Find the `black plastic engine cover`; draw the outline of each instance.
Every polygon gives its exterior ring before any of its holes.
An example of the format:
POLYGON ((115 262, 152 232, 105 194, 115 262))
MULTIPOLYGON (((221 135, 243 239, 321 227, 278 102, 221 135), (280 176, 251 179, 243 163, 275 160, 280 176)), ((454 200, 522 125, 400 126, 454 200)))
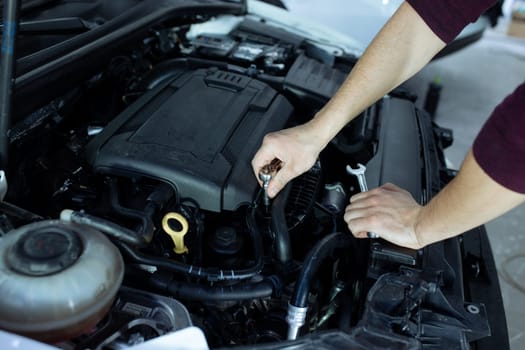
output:
POLYGON ((369 188, 374 188, 388 182, 393 183, 409 191, 418 202, 423 202, 422 188, 426 185, 422 183, 424 169, 422 155, 422 149, 427 146, 422 144, 420 127, 415 107, 410 101, 394 98, 386 98, 382 100, 380 119, 380 135, 376 154, 367 164, 366 176, 369 188))
POLYGON ((254 191, 258 186, 251 169, 250 162, 266 132, 282 129, 294 109, 289 102, 266 84, 245 76, 211 68, 187 72, 147 93, 109 124, 87 147, 88 159, 97 172, 128 176, 144 176, 161 180, 172 184, 181 196, 194 198, 203 209, 214 211, 234 210, 243 204, 251 201, 254 191))

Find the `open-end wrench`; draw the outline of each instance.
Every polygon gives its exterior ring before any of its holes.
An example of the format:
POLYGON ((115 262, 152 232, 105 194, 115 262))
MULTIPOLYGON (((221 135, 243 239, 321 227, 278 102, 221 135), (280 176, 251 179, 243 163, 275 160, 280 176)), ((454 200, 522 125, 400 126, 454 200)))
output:
MULTIPOLYGON (((368 191, 368 188, 365 175, 366 168, 362 163, 361 165, 359 162, 357 170, 353 168, 348 165, 346 166, 346 170, 348 174, 356 176, 358 181, 361 192, 365 192, 368 191)), ((370 238, 379 238, 379 234, 372 232, 368 232, 367 235, 370 238)))

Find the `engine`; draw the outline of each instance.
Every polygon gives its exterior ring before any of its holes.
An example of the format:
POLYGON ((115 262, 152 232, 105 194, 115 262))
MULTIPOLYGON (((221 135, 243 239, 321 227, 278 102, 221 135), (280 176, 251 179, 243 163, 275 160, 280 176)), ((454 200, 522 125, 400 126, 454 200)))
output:
POLYGON ((416 109, 410 95, 398 89, 371 107, 337 135, 310 170, 293 181, 271 202, 267 204, 249 163, 267 133, 308 121, 330 99, 357 61, 353 55, 327 51, 326 46, 252 19, 239 20, 226 35, 204 34, 198 24, 210 18, 195 15, 149 30, 140 40, 113 53, 105 66, 59 97, 25 114, 10 130, 13 166, 8 171, 9 193, 1 206, 0 271, 10 277, 0 286, 0 294, 15 296, 21 302, 1 304, 0 328, 70 349, 120 349, 194 326, 202 329, 210 348, 273 343, 276 349, 284 341, 311 334, 319 336, 306 342, 316 348, 336 349, 358 344, 395 344, 396 348, 415 348, 414 336, 420 337, 424 316, 446 304, 446 310, 428 322, 426 332, 451 347, 468 332, 473 340, 489 333, 481 305, 470 304, 477 314, 464 311, 462 302, 448 304, 448 292, 440 292, 443 280, 454 281, 453 272, 430 264, 421 253, 393 246, 385 242, 353 239, 342 218, 350 196, 359 190, 356 179, 346 173, 346 165, 367 164, 370 186, 392 181, 408 189, 423 204, 441 185, 445 168, 441 149, 447 141, 447 131, 433 126, 426 116, 416 109), (455 333, 441 334, 451 320, 454 314, 455 333), (389 314, 377 306, 392 305, 389 314), (388 291, 380 294, 375 283, 388 291), (433 296, 423 308, 426 295, 433 296), (56 293, 47 293, 51 284, 56 293))
MULTIPOLYGON (((266 84, 243 75, 223 71, 211 67, 207 69, 191 70, 177 74, 170 71, 164 81, 159 79, 155 82, 158 86, 112 121, 88 146, 88 159, 96 171, 111 174, 125 174, 129 176, 145 176, 161 180, 172 185, 181 196, 194 199, 202 209, 218 212, 225 210, 231 211, 251 202, 257 183, 250 169, 249 164, 263 137, 267 132, 283 128, 294 110, 289 102, 266 84)), ((182 62, 165 62, 173 67, 182 62)))

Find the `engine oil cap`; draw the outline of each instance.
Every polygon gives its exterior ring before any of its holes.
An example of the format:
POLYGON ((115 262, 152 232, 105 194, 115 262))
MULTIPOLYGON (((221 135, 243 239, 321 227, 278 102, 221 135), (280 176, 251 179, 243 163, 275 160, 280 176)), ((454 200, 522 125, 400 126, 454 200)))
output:
POLYGON ((7 263, 8 267, 15 271, 28 276, 42 276, 54 274, 64 270, 75 263, 83 251, 81 238, 74 231, 59 227, 53 227, 51 228, 36 228, 19 237, 16 243, 12 246, 7 255, 7 263))

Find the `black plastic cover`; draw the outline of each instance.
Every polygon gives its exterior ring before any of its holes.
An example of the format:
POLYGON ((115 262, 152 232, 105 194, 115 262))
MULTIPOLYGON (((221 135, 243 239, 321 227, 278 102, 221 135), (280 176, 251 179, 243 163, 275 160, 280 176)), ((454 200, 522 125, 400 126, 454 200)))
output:
POLYGON ((284 87, 289 90, 298 91, 312 95, 323 101, 330 99, 337 91, 346 78, 347 74, 317 60, 304 55, 300 55, 293 64, 285 78, 284 87))
POLYGON ((211 68, 187 72, 146 94, 114 120, 87 146, 88 160, 98 172, 129 176, 144 176, 159 179, 173 185, 181 196, 194 198, 203 209, 214 211, 234 210, 243 204, 251 201, 253 193, 258 186, 249 164, 265 133, 283 128, 293 110, 289 102, 266 84, 248 77, 211 68))
POLYGON ((423 174, 424 166, 421 151, 424 146, 421 141, 421 133, 415 107, 410 101, 394 98, 384 98, 381 104, 379 140, 376 154, 367 164, 366 176, 369 188, 374 188, 388 182, 393 183, 407 190, 419 202, 423 201, 423 174))
MULTIPOLYGON (((423 157, 424 151, 428 146, 423 142, 424 138, 420 126, 420 121, 413 103, 408 100, 398 98, 386 97, 379 103, 380 109, 379 117, 380 127, 378 134, 377 150, 375 155, 366 165, 367 169, 365 175, 370 189, 375 188, 389 182, 397 185, 409 191, 418 202, 424 204, 427 193, 425 189, 425 161, 423 157)), ((418 251, 400 247, 384 240, 375 240, 370 246, 370 252, 373 259, 381 260, 388 264, 397 263, 406 265, 415 266, 419 258, 418 251)))

